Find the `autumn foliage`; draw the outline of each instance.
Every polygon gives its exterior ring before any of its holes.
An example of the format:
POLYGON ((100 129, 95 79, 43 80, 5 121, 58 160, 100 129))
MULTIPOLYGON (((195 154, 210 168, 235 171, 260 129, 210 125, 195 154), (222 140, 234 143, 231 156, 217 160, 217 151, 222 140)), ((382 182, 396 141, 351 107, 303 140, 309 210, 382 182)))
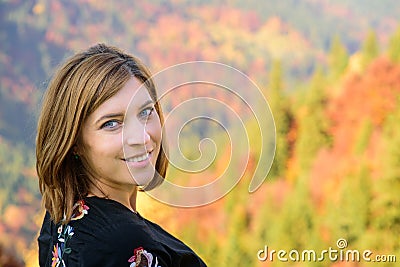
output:
MULTIPOLYGON (((99 41, 116 45, 137 55, 156 72, 175 64, 195 60, 208 60, 228 64, 242 71, 255 81, 269 102, 275 119, 277 149, 273 165, 265 182, 254 194, 248 194, 248 186, 258 162, 259 152, 251 151, 245 173, 238 185, 223 198, 198 208, 175 208, 158 202, 144 194, 139 195, 138 206, 143 215, 158 223, 188 244, 205 259, 209 266, 282 266, 280 262, 259 261, 256 253, 266 245, 272 249, 314 249, 318 251, 334 247, 338 238, 346 238, 349 249, 370 249, 375 254, 399 254, 400 216, 400 102, 400 40, 395 11, 372 5, 375 12, 365 12, 369 17, 356 17, 360 7, 353 1, 329 3, 325 1, 249 1, 245 7, 242 1, 229 1, 232 5, 221 6, 211 3, 192 3, 188 1, 96 1, 86 0, 64 1, 16 1, 0 3, 2 41, 0 55, 0 266, 37 266, 36 238, 43 216, 34 165, 34 145, 36 117, 43 91, 56 66, 65 56, 99 41), (366 19, 376 22, 379 36, 362 28, 366 19), (310 14, 321 15, 313 20, 310 14)), ((200 185, 213 181, 233 160, 232 177, 240 170, 235 167, 247 159, 247 155, 231 155, 232 148, 225 144, 218 148, 218 158, 205 172, 190 176, 187 182, 176 169, 170 168, 169 176, 188 185, 200 185)), ((201 91, 195 87, 167 96, 170 109, 195 96, 211 96, 231 105, 232 110, 240 114, 245 111, 240 101, 232 100, 228 94, 214 91, 203 86, 201 91)), ((223 135, 200 127, 191 129, 182 142, 185 152, 194 157, 198 154, 198 130, 222 140, 223 135)), ((332 262, 327 260, 314 266, 370 266, 364 262, 332 262)), ((246 122, 250 136, 258 130, 253 124, 246 122)), ((251 139, 253 147, 261 147, 260 139, 251 139)), ((309 262, 296 262, 297 266, 310 266, 309 262)), ((365 2, 362 8, 372 7, 365 2)))

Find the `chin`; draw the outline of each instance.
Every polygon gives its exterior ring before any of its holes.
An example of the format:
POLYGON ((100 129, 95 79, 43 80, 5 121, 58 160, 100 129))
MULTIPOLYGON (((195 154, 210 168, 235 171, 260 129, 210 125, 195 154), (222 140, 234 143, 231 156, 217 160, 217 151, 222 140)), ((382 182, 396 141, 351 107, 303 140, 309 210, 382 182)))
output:
POLYGON ((151 170, 147 172, 136 173, 136 175, 132 170, 131 174, 131 178, 132 178, 134 183, 138 186, 144 186, 148 184, 152 180, 154 176, 155 170, 151 170))

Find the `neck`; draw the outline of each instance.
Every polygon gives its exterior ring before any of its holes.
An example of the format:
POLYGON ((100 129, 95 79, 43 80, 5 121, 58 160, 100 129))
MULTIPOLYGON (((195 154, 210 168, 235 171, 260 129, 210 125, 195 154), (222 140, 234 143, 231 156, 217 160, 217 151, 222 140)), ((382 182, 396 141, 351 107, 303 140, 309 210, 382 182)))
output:
POLYGON ((111 199, 118 202, 122 204, 135 213, 136 211, 137 186, 132 185, 128 187, 120 188, 111 187, 105 184, 96 184, 98 185, 92 187, 88 196, 107 197, 105 198, 111 199))

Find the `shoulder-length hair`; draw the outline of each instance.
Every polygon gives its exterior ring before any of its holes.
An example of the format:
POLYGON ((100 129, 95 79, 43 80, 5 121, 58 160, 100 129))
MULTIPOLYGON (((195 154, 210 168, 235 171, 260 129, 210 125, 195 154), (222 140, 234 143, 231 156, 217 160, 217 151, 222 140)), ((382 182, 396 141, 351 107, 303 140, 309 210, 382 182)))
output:
MULTIPOLYGON (((162 126, 164 122, 161 106, 158 101, 155 86, 149 71, 139 59, 116 48, 102 44, 98 44, 85 51, 77 54, 68 59, 55 74, 49 84, 43 100, 43 104, 38 123, 38 130, 36 142, 36 168, 39 179, 39 185, 43 203, 54 221, 67 223, 72 216, 74 202, 88 195, 90 186, 95 184, 82 162, 74 158, 74 146, 78 143, 82 125, 87 117, 103 103, 117 93, 133 76, 144 84, 153 100, 162 126)), ((142 190, 151 190, 160 184, 165 176, 168 164, 165 147, 161 143, 161 148, 156 162, 155 175, 149 184, 145 186, 142 190)))

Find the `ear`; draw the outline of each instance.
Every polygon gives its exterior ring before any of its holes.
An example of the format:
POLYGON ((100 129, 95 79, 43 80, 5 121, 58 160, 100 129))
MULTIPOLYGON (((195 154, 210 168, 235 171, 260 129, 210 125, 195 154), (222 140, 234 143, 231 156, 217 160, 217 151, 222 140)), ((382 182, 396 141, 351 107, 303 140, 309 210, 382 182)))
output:
POLYGON ((72 154, 75 160, 80 160, 80 151, 78 150, 78 146, 76 145, 74 145, 71 150, 72 152, 72 154))
POLYGON ((73 155, 79 155, 80 153, 79 148, 78 150, 78 145, 76 144, 74 144, 72 148, 72 151, 73 155))

